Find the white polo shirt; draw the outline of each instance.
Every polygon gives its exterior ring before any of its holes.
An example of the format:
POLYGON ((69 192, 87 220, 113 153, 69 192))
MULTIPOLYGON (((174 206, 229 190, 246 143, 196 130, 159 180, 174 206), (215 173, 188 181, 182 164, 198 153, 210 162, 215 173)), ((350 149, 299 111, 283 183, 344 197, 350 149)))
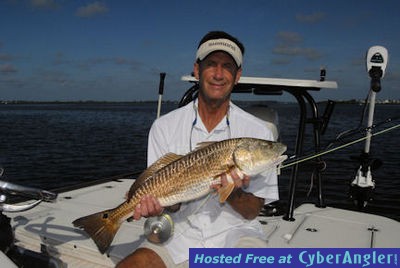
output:
MULTIPOLYGON (((217 141, 230 138, 249 137, 272 140, 273 134, 266 122, 246 112, 231 102, 227 120, 226 116, 210 133, 205 127, 198 113, 196 100, 161 117, 154 122, 149 133, 148 148, 148 166, 168 152, 184 155, 195 148, 197 143, 205 141, 217 141)), ((265 237, 260 223, 256 220, 246 220, 227 203, 221 204, 217 195, 212 195, 182 204, 179 211, 171 214, 175 224, 174 235, 164 244, 168 250, 175 263, 179 263, 189 259, 189 248, 203 247, 233 247, 241 236, 265 237)), ((244 190, 264 199, 266 204, 279 199, 276 170, 272 170, 256 177, 251 177, 249 187, 244 190)))

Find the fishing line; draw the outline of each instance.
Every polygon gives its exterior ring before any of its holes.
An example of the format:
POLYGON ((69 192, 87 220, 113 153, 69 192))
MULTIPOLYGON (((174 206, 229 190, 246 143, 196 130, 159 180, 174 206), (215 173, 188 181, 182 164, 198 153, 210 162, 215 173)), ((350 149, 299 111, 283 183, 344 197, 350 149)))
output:
POLYGON ((364 101, 363 109, 362 111, 360 120, 358 125, 355 129, 351 129, 338 134, 336 139, 339 139, 343 137, 341 136, 347 137, 345 136, 351 135, 355 132, 359 130, 363 124, 365 117, 368 105, 367 105, 371 94, 371 90, 369 90, 367 95, 364 101))
POLYGON ((335 142, 342 141, 342 143, 344 138, 353 136, 353 135, 361 133, 370 131, 373 129, 385 124, 390 123, 393 121, 398 120, 400 119, 400 116, 396 116, 398 117, 387 118, 387 119, 380 122, 376 123, 369 127, 365 128, 363 128, 359 127, 351 130, 345 131, 337 135, 337 137, 333 140, 329 141, 327 146, 325 148, 327 149, 334 145, 335 142))
MULTIPOLYGON (((389 118, 365 128, 356 128, 352 130, 346 131, 348 132, 344 137, 340 137, 341 133, 334 139, 327 142, 328 145, 325 146, 323 152, 324 151, 332 147, 335 143, 340 142, 344 144, 346 143, 345 138, 353 136, 357 134, 362 134, 377 128, 382 125, 387 124, 400 119, 400 116, 398 116, 389 118)), ((296 155, 293 155, 288 158, 287 162, 290 163, 296 160, 296 155)), ((317 153, 308 152, 308 156, 313 155, 317 153)), ((301 159, 301 156, 299 156, 299 159, 301 159)))
MULTIPOLYGON (((286 161, 289 163, 278 166, 278 169, 286 168, 296 164, 304 162, 318 157, 344 148, 367 139, 366 135, 365 137, 360 138, 342 145, 329 149, 307 156, 291 159, 293 160, 286 161)), ((371 133, 371 137, 380 135, 393 130, 400 127, 400 124, 397 124, 397 125, 390 127, 372 134, 371 133)))
MULTIPOLYGON (((353 129, 347 130, 342 132, 337 135, 336 140, 346 137, 350 135, 350 136, 359 131, 364 122, 367 109, 372 90, 370 90, 367 95, 364 101, 364 103, 360 119, 357 127, 353 129)), ((333 144, 329 144, 328 147, 332 145, 333 144)))

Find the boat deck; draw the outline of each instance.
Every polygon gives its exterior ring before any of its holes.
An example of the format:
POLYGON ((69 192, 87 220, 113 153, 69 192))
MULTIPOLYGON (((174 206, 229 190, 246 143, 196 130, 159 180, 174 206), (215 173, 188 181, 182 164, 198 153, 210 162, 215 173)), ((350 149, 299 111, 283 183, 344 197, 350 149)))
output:
MULTIPOLYGON (((68 264, 68 267, 114 267, 117 262, 130 253, 145 239, 143 232, 144 220, 125 222, 116 236, 108 252, 104 255, 100 254, 95 244, 83 231, 76 228, 72 225, 72 220, 102 210, 115 207, 124 201, 124 196, 133 181, 129 179, 123 179, 108 182, 59 194, 57 202, 53 203, 42 203, 38 206, 28 211, 20 213, 8 213, 15 231, 16 245, 38 252, 44 251, 68 264)), ((379 216, 333 208, 318 208, 311 204, 305 204, 294 210, 295 221, 286 221, 280 217, 258 217, 265 227, 265 238, 268 242, 268 247, 291 248, 305 248, 309 247, 318 248, 356 248, 381 247, 400 248, 400 222, 379 216)))

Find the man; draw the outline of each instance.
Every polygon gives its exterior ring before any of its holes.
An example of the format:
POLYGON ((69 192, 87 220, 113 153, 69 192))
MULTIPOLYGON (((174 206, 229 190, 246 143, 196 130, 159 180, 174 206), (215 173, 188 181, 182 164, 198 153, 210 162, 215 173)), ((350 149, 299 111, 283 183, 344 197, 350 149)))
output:
MULTIPOLYGON (((213 31, 204 36, 199 45, 194 66, 194 75, 199 81, 199 91, 198 98, 187 105, 171 112, 156 120, 153 124, 149 133, 148 154, 148 165, 152 164, 159 158, 169 152, 183 155, 194 149, 197 143, 205 141, 215 141, 239 137, 251 137, 272 140, 273 135, 265 122, 245 112, 230 101, 231 92, 235 84, 239 81, 242 71, 242 64, 244 49, 243 45, 235 38, 225 32, 213 31)), ((174 234, 168 241, 160 245, 152 244, 147 241, 139 248, 120 263, 118 267, 188 267, 189 248, 202 247, 262 247, 266 246, 262 228, 256 218, 264 204, 278 199, 277 178, 275 171, 270 172, 256 178, 252 178, 251 184, 249 177, 232 171, 230 175, 235 183, 235 188, 225 204, 220 203, 217 195, 213 195, 165 209, 175 212, 170 214, 175 224, 174 234)), ((134 212, 134 219, 158 215, 164 210, 153 196, 145 196, 134 212)), ((227 183, 227 178, 223 175, 222 180, 223 185, 227 183)))

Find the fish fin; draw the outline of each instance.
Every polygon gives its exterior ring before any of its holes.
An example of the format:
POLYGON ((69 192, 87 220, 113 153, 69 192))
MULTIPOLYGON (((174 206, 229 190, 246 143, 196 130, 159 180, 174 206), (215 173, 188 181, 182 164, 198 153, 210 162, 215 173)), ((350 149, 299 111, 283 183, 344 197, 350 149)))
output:
POLYGON ((73 223, 74 226, 83 229, 91 238, 95 243, 102 254, 104 254, 111 244, 113 240, 115 235, 120 228, 121 222, 116 221, 114 216, 112 217, 114 210, 106 210, 101 212, 100 212, 76 219, 73 223))
POLYGON ((192 151, 196 151, 208 146, 212 145, 213 144, 217 142, 215 141, 206 141, 208 142, 203 142, 197 143, 195 149, 192 151))
POLYGON ((235 185, 233 182, 229 182, 228 184, 218 189, 218 193, 220 198, 219 199, 220 203, 224 203, 227 199, 234 189, 235 185))
POLYGON ((154 167, 152 166, 157 165, 159 169, 169 164, 174 161, 178 160, 178 159, 182 158, 182 155, 180 155, 173 153, 168 153, 158 159, 155 163, 154 163, 149 167, 154 167))
POLYGON ((146 169, 141 174, 137 179, 137 180, 141 180, 141 177, 145 177, 146 178, 150 177, 156 172, 160 169, 177 160, 183 157, 180 155, 173 153, 168 153, 161 157, 155 162, 146 169))
POLYGON ((183 156, 172 153, 167 153, 156 161, 140 174, 138 178, 136 178, 129 191, 128 195, 128 199, 131 198, 134 192, 149 179, 153 176, 153 174, 162 168, 176 160, 180 159, 183 156))

